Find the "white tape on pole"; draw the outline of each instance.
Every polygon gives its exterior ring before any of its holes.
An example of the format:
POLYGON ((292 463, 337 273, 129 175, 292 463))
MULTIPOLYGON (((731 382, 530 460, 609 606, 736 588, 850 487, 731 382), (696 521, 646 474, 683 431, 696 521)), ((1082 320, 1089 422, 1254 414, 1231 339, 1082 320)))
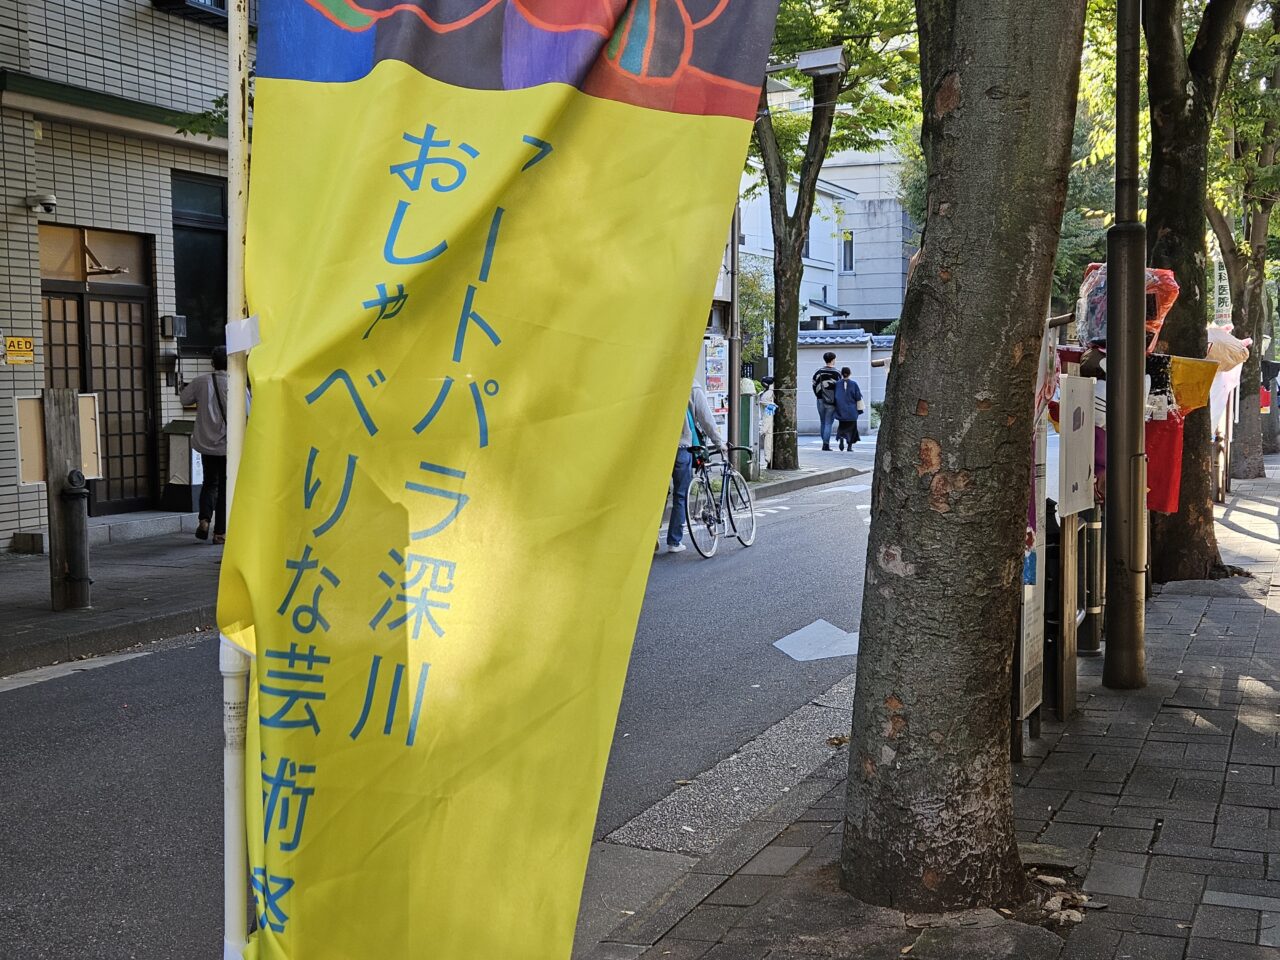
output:
POLYGON ((243 319, 228 322, 225 329, 226 347, 229 356, 241 353, 247 353, 261 342, 259 328, 258 317, 256 314, 243 319))

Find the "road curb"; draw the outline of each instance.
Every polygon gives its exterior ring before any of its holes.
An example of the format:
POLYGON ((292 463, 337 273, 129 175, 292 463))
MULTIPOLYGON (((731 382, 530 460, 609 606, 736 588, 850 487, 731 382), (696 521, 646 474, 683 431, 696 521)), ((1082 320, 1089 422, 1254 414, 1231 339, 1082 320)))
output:
POLYGON ((851 466, 819 471, 811 474, 774 481, 766 481, 750 485, 753 498, 758 501, 812 487, 868 474, 870 471, 851 466))
POLYGON ((162 639, 212 626, 215 620, 216 604, 210 603, 179 611, 174 611, 139 620, 133 619, 94 627, 54 638, 44 639, 11 649, 0 650, 0 678, 53 664, 118 652, 140 644, 162 639))
POLYGON ((811 805, 843 781, 848 763, 848 748, 841 748, 776 802, 748 821, 706 855, 697 859, 687 872, 630 916, 621 920, 610 932, 594 944, 578 944, 573 960, 615 960, 636 956, 635 949, 648 949, 673 928, 713 891, 730 879, 748 862, 805 815, 811 805))

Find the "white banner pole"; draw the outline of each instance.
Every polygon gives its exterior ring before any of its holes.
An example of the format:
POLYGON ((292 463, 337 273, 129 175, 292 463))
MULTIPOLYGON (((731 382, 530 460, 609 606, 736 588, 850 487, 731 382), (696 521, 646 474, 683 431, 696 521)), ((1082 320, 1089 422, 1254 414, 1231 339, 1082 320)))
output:
MULTIPOLYGON (((247 899, 248 865, 245 817, 245 738, 249 657, 223 638, 219 652, 219 667, 223 680, 224 789, 224 960, 239 960, 247 943, 248 922, 247 899)), ((246 207, 248 191, 248 0, 233 0, 228 6, 228 74, 227 97, 228 135, 228 262, 227 293, 228 325, 237 324, 246 317, 244 273, 246 207)), ((247 351, 228 352, 227 441, 227 510, 232 508, 245 432, 247 384, 247 351)))

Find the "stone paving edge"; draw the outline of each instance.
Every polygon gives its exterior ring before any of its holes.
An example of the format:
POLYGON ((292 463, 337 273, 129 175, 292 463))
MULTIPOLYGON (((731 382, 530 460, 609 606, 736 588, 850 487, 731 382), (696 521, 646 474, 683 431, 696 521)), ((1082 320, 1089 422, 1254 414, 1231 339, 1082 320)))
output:
POLYGON ((139 644, 167 638, 214 626, 217 605, 210 603, 137 620, 108 624, 96 624, 79 631, 69 626, 70 632, 59 638, 42 640, 26 646, 0 650, 0 678, 45 666, 123 651, 139 644))

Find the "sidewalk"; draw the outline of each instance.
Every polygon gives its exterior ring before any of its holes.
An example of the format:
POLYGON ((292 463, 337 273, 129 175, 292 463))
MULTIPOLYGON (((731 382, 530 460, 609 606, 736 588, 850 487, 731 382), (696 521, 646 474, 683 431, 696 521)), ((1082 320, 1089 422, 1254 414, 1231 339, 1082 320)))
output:
MULTIPOLYGON (((1272 585, 1280 555, 1280 458, 1269 458, 1269 479, 1236 483, 1231 501, 1217 512, 1223 558, 1251 570, 1256 579, 1169 585, 1148 605, 1148 688, 1135 692, 1108 691, 1101 686, 1102 659, 1080 659, 1080 713, 1067 724, 1045 723, 1044 738, 1028 742, 1028 759, 1013 768, 1017 830, 1031 871, 1066 881, 1066 887, 1033 881, 1041 902, 1068 889, 1089 898, 1080 922, 1029 924, 988 909, 943 916, 914 916, 859 904, 838 890, 838 867, 846 750, 702 860, 692 861, 667 890, 593 946, 579 943, 575 956, 599 960, 666 958, 670 960, 815 960, 825 958, 952 960, 1280 960, 1280 581, 1272 585)), ((1044 911, 1023 911, 1019 918, 1040 921, 1044 911)))
POLYGON ((0 554, 0 655, 0 676, 55 663, 104 653, 213 625, 219 564, 223 547, 202 543, 186 532, 123 543, 90 546, 90 567, 92 580, 91 609, 54 613, 50 608, 49 557, 38 555, 0 554))
POLYGON ((821 450, 819 437, 813 436, 798 437, 799 471, 764 470, 758 483, 752 484, 753 494, 756 500, 766 499, 809 487, 871 473, 874 467, 876 434, 869 434, 850 452, 821 450))

